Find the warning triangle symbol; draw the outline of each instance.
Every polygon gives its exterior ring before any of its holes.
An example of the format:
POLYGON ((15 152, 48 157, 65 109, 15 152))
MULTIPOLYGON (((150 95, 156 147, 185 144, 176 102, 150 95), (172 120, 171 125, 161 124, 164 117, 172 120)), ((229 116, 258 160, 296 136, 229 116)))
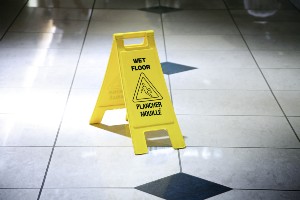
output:
POLYGON ((144 102, 149 101, 162 100, 163 98, 161 95, 144 73, 141 73, 136 87, 133 99, 133 102, 144 102))

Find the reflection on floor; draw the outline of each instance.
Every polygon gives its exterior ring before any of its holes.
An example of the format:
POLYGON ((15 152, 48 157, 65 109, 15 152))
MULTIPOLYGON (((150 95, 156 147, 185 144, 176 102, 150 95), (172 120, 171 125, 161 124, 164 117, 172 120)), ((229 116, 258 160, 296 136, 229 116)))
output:
POLYGON ((300 200, 300 14, 297 1, 275 0, 127 0, 0 0, 0 199, 10 200, 89 199, 182 199, 247 199, 300 200), (134 155, 124 111, 106 115, 106 123, 97 128, 88 124, 105 72, 111 47, 113 33, 154 29, 157 47, 165 78, 187 147, 181 150, 172 149, 166 131, 147 133, 149 154, 138 156, 134 155))

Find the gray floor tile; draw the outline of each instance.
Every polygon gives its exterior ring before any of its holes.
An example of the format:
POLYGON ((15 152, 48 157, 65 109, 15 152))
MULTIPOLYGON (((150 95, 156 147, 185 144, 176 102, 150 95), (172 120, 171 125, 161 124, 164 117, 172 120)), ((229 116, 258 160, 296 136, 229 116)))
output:
POLYGON ((112 45, 104 45, 100 44, 99 46, 94 49, 93 47, 92 49, 92 45, 85 45, 90 47, 83 48, 78 65, 79 68, 95 68, 106 69, 106 67, 107 67, 110 55, 110 50, 112 45))
POLYGON ((3 0, 1 1, 0 2, 0 6, 3 7, 1 6, 6 7, 22 7, 26 2, 26 0, 13 0, 7 1, 3 0))
POLYGON ((51 150, 51 148, 41 147, 1 147, 0 150, 1 155, 0 166, 0 176, 1 180, 0 185, 1 188, 40 188, 44 175, 47 165, 51 150))
POLYGON ((53 118, 61 117, 68 93, 68 90, 39 89, 33 89, 27 88, 23 89, 19 88, 0 88, 0 113, 12 113, 32 118, 33 119, 36 117, 41 117, 45 120, 50 120, 53 118))
POLYGON ((92 51, 99 54, 102 53, 110 54, 111 49, 113 40, 113 35, 111 34, 104 34, 92 33, 88 31, 85 41, 84 46, 82 52, 84 53, 85 50, 90 50, 89 53, 92 53, 92 51))
POLYGON ((168 50, 167 55, 168 61, 176 63, 190 66, 200 68, 253 68, 257 68, 257 67, 251 55, 248 50, 242 51, 221 51, 189 50, 181 50, 173 50, 172 51, 168 50))
POLYGON ((125 188, 93 188, 87 189, 89 188, 85 189, 44 189, 41 196, 40 200, 56 200, 54 199, 69 200, 69 199, 76 200, 87 199, 91 200, 106 199, 114 199, 135 200, 160 200, 161 198, 142 192, 138 190, 125 188))
POLYGON ((95 4, 95 8, 102 8, 125 9, 138 9, 143 8, 154 7, 159 5, 159 1, 157 0, 144 1, 136 0, 129 0, 125 2, 126 1, 118 0, 112 0, 108 1, 104 0, 96 0, 95 4))
POLYGON ((4 36, 4 35, 6 31, 6 29, 4 28, 2 29, 0 29, 0 37, 4 36))
POLYGON ((57 1, 53 1, 35 0, 29 0, 27 4, 27 7, 34 7, 51 8, 88 8, 92 8, 94 0, 76 1, 71 0, 57 1))
POLYGON ((300 156, 299 149, 273 149, 255 148, 251 149, 247 148, 225 148, 191 147, 180 151, 183 172, 220 184, 237 189, 269 189, 292 190, 297 190, 300 186, 299 178, 300 156))
POLYGON ((84 37, 84 34, 74 34, 70 33, 66 34, 41 33, 18 33, 10 32, 5 35, 5 36, 0 44, 0 48, 27 48, 50 49, 66 49, 79 50, 82 46, 83 41, 84 37))
MULTIPOLYGON (((100 126, 104 128, 100 128, 89 125, 89 120, 92 114, 92 111, 89 116, 84 119, 79 117, 75 117, 71 118, 70 116, 66 117, 65 118, 61 127, 57 143, 57 146, 78 146, 76 147, 85 146, 102 146, 111 147, 120 146, 133 148, 132 145, 132 141, 129 136, 128 129, 123 125, 100 126)), ((121 117, 113 119, 115 121, 108 121, 112 123, 117 120, 121 120, 125 121, 125 119, 118 119, 121 117)), ((75 114, 80 114, 79 112, 75 112, 75 114)))
POLYGON ((80 188, 76 189, 44 189, 41 196, 40 200, 52 200, 56 199, 67 200, 71 199, 75 200, 84 199, 117 199, 138 200, 157 200, 161 199, 161 198, 142 192, 138 190, 125 188, 91 188, 83 189, 80 188))
POLYGON ((22 18, 18 18, 20 19, 16 20, 9 30, 11 32, 19 32, 40 33, 52 33, 63 34, 68 33, 81 34, 85 33, 88 25, 88 21, 65 20, 47 19, 40 19, 38 18, 34 20, 23 20, 22 18))
POLYGON ((300 7, 300 2, 296 0, 290 0, 290 1, 295 7, 299 9, 300 7))
POLYGON ((261 16, 256 16, 249 14, 250 13, 246 10, 230 10, 230 12, 235 20, 240 21, 251 21, 254 23, 260 22, 279 21, 300 21, 300 17, 298 11, 296 10, 278 10, 275 12, 273 12, 273 15, 261 16))
POLYGON ((187 0, 177 1, 161 0, 160 3, 160 5, 168 7, 178 8, 185 9, 224 9, 226 8, 223 1, 219 0, 213 0, 209 1, 201 0, 187 0))
POLYGON ((287 116, 300 116, 300 91, 274 91, 274 93, 284 111, 287 116))
POLYGON ((179 35, 173 35, 171 36, 166 36, 165 41, 166 39, 166 45, 167 51, 180 50, 204 50, 208 51, 213 50, 247 50, 243 40, 242 39, 240 35, 193 35, 189 36, 179 35))
POLYGON ((277 104, 275 100, 269 91, 244 91, 222 90, 172 90, 173 102, 176 114, 188 114, 211 115, 260 115, 279 116, 283 115, 277 104))
POLYGON ((232 22, 232 19, 229 14, 226 10, 182 10, 178 12, 171 12, 162 14, 162 18, 163 22, 228 22, 232 22))
POLYGON ((287 21, 289 22, 285 21, 282 22, 278 21, 274 22, 270 21, 266 23, 258 23, 255 21, 247 22, 249 21, 238 21, 237 23, 238 27, 242 34, 255 35, 261 35, 280 34, 299 35, 300 33, 300 21, 291 21, 293 22, 287 21))
POLYGON ((275 200, 273 199, 280 200, 284 200, 288 199, 292 200, 296 200, 300 198, 300 192, 298 191, 267 191, 253 190, 249 191, 245 190, 233 190, 226 193, 210 198, 208 199, 211 200, 230 200, 235 199, 254 200, 262 199, 267 200, 275 200))
POLYGON ((0 26, 0 38, 2 38, 6 32, 9 28, 9 27, 13 22, 13 21, 17 16, 20 10, 20 8, 19 6, 13 7, 0 6, 0 17, 1 21, 0 26))
MULTIPOLYGON (((0 48, 0 60, 1 60, 0 64, 1 68, 8 67, 24 67, 22 68, 31 67, 50 67, 71 68, 75 68, 77 64, 80 54, 80 50, 66 49, 31 49, 25 48, 27 49, 15 48, 0 48)), ((3 70, 5 69, 0 69, 3 70)))
POLYGON ((179 172, 178 155, 176 151, 171 148, 163 148, 151 151, 147 155, 139 156, 134 155, 132 147, 104 147, 100 148, 92 147, 81 147, 79 148, 65 147, 57 148, 56 147, 52 160, 45 184, 45 188, 59 188, 82 187, 133 187, 173 174, 179 172), (126 168, 126 174, 124 171, 126 168))
POLYGON ((300 90, 300 69, 262 69, 263 73, 266 78, 272 89, 273 90, 300 90))
POLYGON ((39 189, 0 189, 0 198, 4 200, 21 200, 19 199, 26 200, 36 200, 38 197, 39 189))
POLYGON ((75 72, 75 68, 69 68, 47 67, 43 67, 34 66, 30 67, 6 67, 0 68, 0 73, 6 76, 0 76, 0 87, 11 88, 18 88, 22 87, 29 88, 37 88, 60 89, 66 89, 70 88, 73 77, 75 72))
POLYGON ((260 68, 300 68, 300 51, 252 51, 253 54, 260 68))
POLYGON ((275 3, 270 1, 266 1, 262 2, 258 1, 251 1, 245 0, 247 1, 233 0, 225 0, 226 3, 230 9, 244 9, 249 10, 247 9, 254 10, 273 10, 286 9, 290 10, 291 9, 295 9, 292 4, 288 1, 282 0, 277 0, 275 3))
POLYGON ((21 97, 22 101, 18 103, 19 113, 23 115, 23 116, 27 114, 27 116, 36 117, 34 116, 43 117, 45 121, 46 119, 51 120, 52 117, 56 118, 61 116, 63 112, 65 106, 68 93, 68 89, 40 89, 36 88, 38 89, 29 89, 24 92, 21 97))
POLYGON ((146 24, 142 22, 132 23, 134 22, 125 22, 121 24, 118 22, 105 22, 97 21, 93 21, 90 23, 89 30, 88 28, 89 33, 98 34, 111 35, 115 33, 132 32, 142 31, 149 30, 154 30, 155 34, 157 35, 161 35, 162 31, 160 22, 159 22, 152 24, 148 23, 146 24))
POLYGON ((222 68, 214 69, 204 68, 200 68, 195 70, 189 71, 182 73, 175 74, 170 77, 172 89, 226 89, 231 90, 229 89, 246 90, 268 90, 268 87, 266 83, 258 69, 226 69, 222 68))
POLYGON ((251 50, 271 50, 278 51, 282 50, 283 51, 287 50, 291 50, 295 51, 300 50, 300 36, 296 35, 272 35, 266 34, 264 35, 244 35, 244 37, 251 50))
POLYGON ((300 117, 290 117, 288 118, 295 131, 299 138, 300 138, 300 117))
POLYGON ((73 85, 72 84, 72 88, 82 88, 93 89, 97 89, 101 88, 101 87, 106 70, 104 66, 96 68, 97 67, 85 67, 79 68, 77 69, 73 85))
POLYGON ((57 133, 59 126, 59 119, 51 118, 51 120, 45 120, 45 118, 40 116, 36 116, 28 118, 27 116, 7 114, 0 114, 0 146, 52 146, 54 143, 55 137, 57 133))
POLYGON ((160 15, 154 14, 155 13, 146 12, 138 10, 130 10, 110 9, 95 9, 93 12, 92 21, 111 22, 122 22, 141 23, 150 24, 152 23, 157 24, 155 23, 160 23, 161 18, 160 15))
POLYGON ((20 99, 22 99, 22 93, 24 93, 24 89, 17 88, 13 89, 5 88, 0 88, 0 113, 15 113, 18 111, 18 107, 15 105, 19 105, 20 99))
POLYGON ((93 110, 95 105, 101 88, 85 89, 77 89, 73 88, 71 92, 68 99, 68 103, 66 107, 65 116, 66 117, 70 116, 73 117, 77 117, 77 119, 82 119, 87 118, 87 121, 89 121, 89 118, 92 113, 93 110), (74 113, 82 113, 79 115, 74 115, 74 113))
POLYGON ((209 35, 216 34, 224 35, 237 34, 239 33, 235 25, 231 21, 225 22, 213 22, 215 23, 207 22, 168 22, 168 21, 163 23, 164 25, 164 31, 167 36, 172 35, 209 35))
POLYGON ((72 20, 89 20, 89 18, 91 14, 91 9, 77 9, 71 8, 73 9, 63 8, 49 8, 29 7, 25 7, 20 14, 18 18, 18 21, 20 21, 37 20, 35 19, 44 20, 63 20, 67 21, 72 20))
POLYGON ((287 148, 299 148, 300 144, 297 139, 288 123, 284 117, 251 116, 210 116, 188 115, 176 115, 181 128, 181 130, 185 138, 185 141, 188 146, 199 146, 222 147, 264 147, 287 148))

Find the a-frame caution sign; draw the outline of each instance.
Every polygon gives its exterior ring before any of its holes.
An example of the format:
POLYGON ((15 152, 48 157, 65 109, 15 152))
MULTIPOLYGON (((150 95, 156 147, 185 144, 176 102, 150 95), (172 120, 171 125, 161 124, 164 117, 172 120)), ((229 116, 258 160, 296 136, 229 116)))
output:
POLYGON ((144 31, 140 32, 119 33, 113 35, 113 42, 110 56, 106 72, 94 111, 90 120, 90 124, 100 124, 106 110, 122 108, 126 108, 129 125, 130 133, 132 140, 135 154, 143 154, 148 152, 148 150, 144 133, 148 131, 167 130, 173 147, 177 149, 185 147, 185 143, 180 130, 169 95, 166 85, 155 44, 153 31, 144 31), (124 45, 124 40, 131 38, 143 38, 144 40, 142 44, 124 45))

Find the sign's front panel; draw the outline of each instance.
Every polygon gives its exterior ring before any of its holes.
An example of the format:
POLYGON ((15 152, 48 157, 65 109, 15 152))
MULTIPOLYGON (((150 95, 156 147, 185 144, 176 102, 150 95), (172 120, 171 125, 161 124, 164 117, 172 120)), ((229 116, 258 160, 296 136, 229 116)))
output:
POLYGON ((165 124, 169 124, 174 122, 174 114, 162 70, 156 50, 154 45, 154 49, 152 47, 140 50, 120 51, 119 53, 121 65, 121 69, 123 84, 125 91, 126 106, 130 123, 134 128, 165 124))

